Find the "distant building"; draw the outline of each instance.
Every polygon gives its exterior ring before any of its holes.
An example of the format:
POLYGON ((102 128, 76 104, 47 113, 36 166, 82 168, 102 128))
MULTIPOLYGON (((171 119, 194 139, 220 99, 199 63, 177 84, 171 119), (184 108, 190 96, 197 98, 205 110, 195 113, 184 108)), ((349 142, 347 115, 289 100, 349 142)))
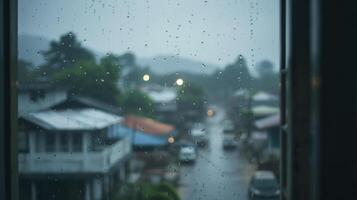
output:
POLYGON ((279 114, 269 115, 268 117, 257 120, 254 123, 255 127, 260 131, 262 131, 266 132, 268 136, 268 140, 267 151, 269 155, 273 155, 277 157, 279 157, 280 153, 280 135, 279 137, 280 129, 280 116, 279 114))
POLYGON ((260 105, 276 107, 279 105, 279 98, 275 95, 266 92, 260 91, 256 93, 252 96, 252 106, 260 106, 260 105))
POLYGON ((175 145, 177 133, 174 126, 144 117, 129 115, 122 120, 121 126, 119 126, 117 131, 112 132, 111 137, 116 138, 129 137, 133 148, 133 156, 130 163, 130 172, 128 181, 132 183, 137 181, 150 179, 150 181, 156 182, 151 179, 153 175, 155 180, 173 181, 164 178, 164 174, 166 174, 167 166, 168 162, 173 159, 170 151, 175 145), (161 176, 157 176, 156 172, 161 176), (153 170, 156 173, 152 174, 153 170))
POLYGON ((173 138, 177 136, 177 132, 174 126, 167 124, 162 123, 158 121, 148 118, 131 115, 125 117, 122 121, 121 125, 119 128, 120 130, 112 133, 111 137, 130 137, 133 145, 133 149, 138 151, 143 150, 147 151, 148 150, 165 150, 168 144, 169 144, 168 139, 169 137, 173 137, 173 138))
POLYGON ((278 113, 279 112, 279 108, 278 107, 262 105, 257 105, 259 106, 253 106, 251 109, 252 113, 254 117, 254 119, 259 119, 267 117, 278 113))
POLYGON ((176 124, 178 119, 177 113, 177 109, 176 98, 177 97, 176 90, 175 88, 168 87, 164 87, 157 85, 147 85, 140 90, 147 94, 150 99, 153 100, 156 112, 156 116, 158 120, 167 123, 176 124))

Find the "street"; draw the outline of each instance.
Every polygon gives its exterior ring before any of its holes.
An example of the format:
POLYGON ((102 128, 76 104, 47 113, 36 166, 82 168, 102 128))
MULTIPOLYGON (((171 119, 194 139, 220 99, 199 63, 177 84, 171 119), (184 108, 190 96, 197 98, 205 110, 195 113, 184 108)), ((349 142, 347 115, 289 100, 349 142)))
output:
POLYGON ((233 151, 224 151, 222 147, 223 133, 222 121, 224 118, 224 109, 216 108, 214 117, 208 119, 206 130, 209 143, 207 148, 198 149, 198 157, 196 161, 193 165, 181 165, 180 181, 181 185, 179 190, 182 200, 221 200, 246 199, 249 180, 255 169, 253 165, 249 164, 239 153, 238 149, 233 151))

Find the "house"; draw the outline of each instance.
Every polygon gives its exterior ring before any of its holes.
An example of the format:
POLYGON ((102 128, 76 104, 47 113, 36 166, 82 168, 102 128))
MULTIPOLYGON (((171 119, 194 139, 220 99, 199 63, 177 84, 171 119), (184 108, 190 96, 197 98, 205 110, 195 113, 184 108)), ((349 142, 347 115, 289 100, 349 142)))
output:
POLYGON ((176 99, 177 95, 176 93, 176 89, 171 87, 164 87, 157 85, 152 84, 141 88, 141 91, 148 95, 148 96, 154 103, 155 111, 156 111, 155 115, 159 121, 165 122, 166 123, 177 124, 177 118, 178 120, 177 113, 177 108, 176 99))
MULTIPOLYGON (((118 131, 113 131, 110 137, 115 138, 129 137, 130 138, 133 150, 133 155, 130 164, 130 172, 128 181, 132 183, 140 180, 145 181, 151 180, 152 176, 158 178, 158 173, 164 176, 168 166, 172 161, 172 156, 170 153, 170 148, 175 146, 170 144, 174 143, 177 133, 174 126, 157 121, 149 118, 132 115, 129 115, 124 117, 119 127, 117 125, 118 131), (153 175, 152 172, 156 172, 153 175)), ((164 180, 164 177, 160 177, 159 180, 164 180)), ((169 182, 173 180, 165 180, 169 182)))
POLYGON ((269 155, 273 155, 274 156, 279 157, 280 153, 280 116, 279 114, 275 114, 255 121, 254 124, 256 128, 260 131, 262 131, 266 132, 268 136, 268 140, 267 151, 269 155))
POLYGON ((252 97, 252 106, 258 106, 263 105, 268 106, 277 107, 279 102, 279 98, 275 95, 266 92, 260 91, 258 92, 256 92, 252 97))
POLYGON ((128 136, 131 138, 134 151, 135 150, 153 150, 164 149, 169 143, 169 138, 173 136, 173 138, 177 136, 177 132, 173 125, 165 124, 160 122, 149 118, 132 115, 127 115, 122 121, 120 126, 118 126, 119 131, 112 132, 111 137, 116 138, 126 137, 128 136))
POLYGON ((262 105, 257 105, 259 106, 253 106, 252 109, 252 113, 255 120, 261 119, 278 113, 279 112, 279 108, 278 107, 262 105))
POLYGON ((75 108, 49 109, 27 113, 20 117, 19 122, 19 142, 18 169, 20 177, 21 199, 41 200, 44 199, 73 199, 96 200, 103 199, 111 190, 114 186, 125 180, 126 164, 131 154, 131 142, 129 137, 115 138, 109 138, 110 133, 117 130, 115 127, 122 119, 121 117, 98 109, 86 107, 88 108, 75 108))
POLYGON ((90 97, 82 96, 77 96, 71 95, 73 96, 68 96, 67 98, 52 105, 50 108, 55 110, 69 108, 74 108, 72 109, 81 108, 93 108, 104 111, 105 112, 117 115, 118 115, 122 114, 121 109, 116 106, 105 103, 102 102, 90 97))

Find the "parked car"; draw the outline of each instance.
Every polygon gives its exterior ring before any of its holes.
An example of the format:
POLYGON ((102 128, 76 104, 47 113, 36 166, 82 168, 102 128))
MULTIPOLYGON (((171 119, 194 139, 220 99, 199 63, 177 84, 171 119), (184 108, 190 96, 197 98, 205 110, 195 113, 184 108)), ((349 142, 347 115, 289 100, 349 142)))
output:
POLYGON ((202 147, 206 146, 208 142, 206 133, 206 129, 204 127, 200 126, 195 126, 197 127, 192 128, 190 133, 191 133, 192 140, 196 143, 198 147, 202 147))
POLYGON ((191 162, 191 163, 195 162, 197 155, 196 150, 194 146, 185 146, 181 147, 181 148, 179 152, 179 160, 182 162, 191 162))
POLYGON ((228 150, 233 150, 237 148, 238 143, 235 137, 233 136, 225 136, 223 139, 223 149, 228 150))
POLYGON ((249 194, 248 199, 253 200, 263 199, 266 200, 266 199, 271 200, 279 200, 280 196, 280 191, 278 183, 275 176, 274 176, 273 172, 269 171, 257 171, 252 178, 249 187, 248 196, 249 194))
POLYGON ((223 126, 223 133, 228 134, 230 134, 234 133, 234 125, 232 121, 227 119, 225 120, 224 120, 222 124, 223 126))

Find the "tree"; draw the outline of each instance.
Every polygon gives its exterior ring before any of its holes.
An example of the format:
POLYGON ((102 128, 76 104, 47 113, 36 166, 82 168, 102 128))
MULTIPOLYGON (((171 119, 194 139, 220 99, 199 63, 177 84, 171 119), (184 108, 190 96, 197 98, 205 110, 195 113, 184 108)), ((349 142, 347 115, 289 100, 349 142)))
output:
POLYGON ((226 100, 228 96, 232 94, 235 91, 239 89, 250 89, 252 86, 252 77, 248 69, 247 64, 245 58, 241 55, 239 55, 235 62, 226 66, 224 69, 218 70, 209 77, 205 79, 208 80, 204 84, 205 89, 209 95, 213 98, 218 101, 222 101, 226 100))
POLYGON ((138 183, 125 185, 122 191, 116 194, 113 199, 116 200, 149 200, 180 200, 179 196, 175 188, 171 185, 167 183, 161 183, 158 185, 156 185, 148 183, 142 183, 138 183))
POLYGON ((117 105, 118 103, 118 98, 120 94, 119 90, 116 85, 117 81, 119 77, 119 67, 111 62, 113 58, 106 58, 101 60, 101 64, 97 65, 94 61, 79 61, 72 67, 66 68, 54 74, 54 79, 56 84, 67 87, 71 95, 82 95, 92 97, 102 101, 110 104, 117 105))
POLYGON ((121 67, 120 63, 120 59, 119 57, 112 54, 109 54, 109 55, 102 58, 101 58, 100 62, 100 66, 104 68, 106 75, 107 75, 106 78, 111 81, 116 82, 119 80, 121 67))
POLYGON ((259 63, 258 63, 257 67, 257 71, 258 75, 260 78, 274 74, 273 64, 269 61, 268 60, 264 60, 259 63))
POLYGON ((135 114, 148 117, 154 118, 154 114, 155 112, 153 102, 147 95, 138 90, 129 90, 121 96, 120 103, 121 101, 121 106, 125 114, 135 114))
POLYGON ((274 69, 273 64, 269 61, 265 60, 259 63, 258 63, 257 67, 258 71, 257 72, 259 77, 258 78, 255 85, 256 89, 256 90, 260 90, 275 94, 278 93, 279 76, 277 72, 274 71, 274 69))
POLYGON ((19 84, 29 83, 29 82, 33 81, 34 77, 34 75, 33 71, 30 71, 34 68, 33 67, 32 63, 20 59, 19 61, 18 59, 17 77, 19 84))
POLYGON ((71 31, 60 36, 59 41, 51 41, 50 47, 47 51, 43 51, 42 54, 46 62, 43 67, 47 69, 49 74, 54 70, 62 69, 75 66, 75 63, 80 60, 91 61, 96 61, 93 53, 80 45, 82 44, 78 41, 76 36, 71 31))
POLYGON ((178 88, 177 93, 177 100, 178 112, 179 112, 181 116, 185 118, 185 121, 198 121, 202 119, 204 115, 205 111, 205 97, 204 90, 200 87, 194 84, 190 83, 186 83, 178 88))

